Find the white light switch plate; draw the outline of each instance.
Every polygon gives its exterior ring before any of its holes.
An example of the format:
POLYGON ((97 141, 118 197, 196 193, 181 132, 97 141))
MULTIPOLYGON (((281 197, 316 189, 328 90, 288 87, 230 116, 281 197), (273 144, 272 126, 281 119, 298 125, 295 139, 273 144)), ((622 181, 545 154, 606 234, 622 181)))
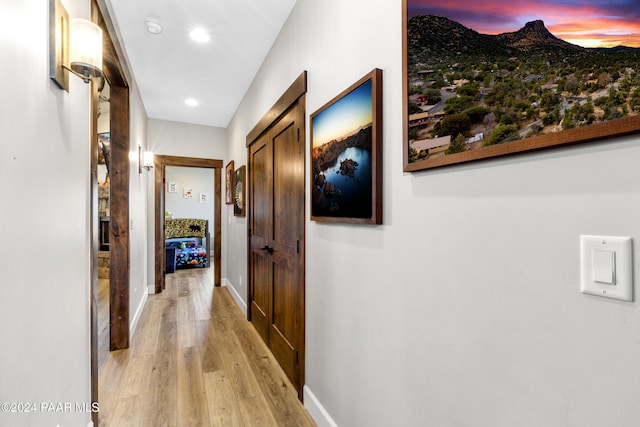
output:
POLYGON ((626 301, 633 301, 633 282, 632 239, 628 237, 598 236, 590 236, 582 235, 580 239, 581 285, 581 293, 596 295, 626 301))

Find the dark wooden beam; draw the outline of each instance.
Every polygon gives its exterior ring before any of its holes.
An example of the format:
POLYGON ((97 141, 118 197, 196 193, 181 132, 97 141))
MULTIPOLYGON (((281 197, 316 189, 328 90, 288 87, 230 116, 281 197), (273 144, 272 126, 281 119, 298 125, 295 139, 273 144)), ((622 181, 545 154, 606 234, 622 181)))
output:
POLYGON ((165 218, 163 206, 164 206, 164 166, 161 161, 164 156, 156 155, 154 157, 155 180, 154 187, 154 197, 155 235, 155 273, 154 277, 155 293, 159 293, 163 291, 165 265, 166 261, 164 251, 164 245, 165 235, 164 230, 165 218))
POLYGON ((110 100, 110 188, 110 321, 111 332, 110 350, 129 348, 129 270, 130 266, 129 201, 130 162, 129 158, 130 142, 129 117, 129 88, 118 86, 112 86, 110 100))
POLYGON ((215 286, 221 286, 221 229, 222 195, 222 179, 221 181, 222 173, 222 161, 219 167, 214 169, 215 192, 214 201, 214 241, 214 282, 215 286))

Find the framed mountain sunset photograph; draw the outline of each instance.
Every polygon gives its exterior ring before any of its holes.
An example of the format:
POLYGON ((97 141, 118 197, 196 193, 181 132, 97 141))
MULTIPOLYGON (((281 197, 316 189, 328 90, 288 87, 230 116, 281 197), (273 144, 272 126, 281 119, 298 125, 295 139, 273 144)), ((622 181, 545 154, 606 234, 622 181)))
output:
POLYGON ((403 4, 403 151, 404 171, 409 172, 511 154, 593 141, 640 132, 640 9, 632 2, 621 0, 582 2, 567 0, 529 0, 514 2, 483 0, 444 2, 437 0, 402 0, 403 4))

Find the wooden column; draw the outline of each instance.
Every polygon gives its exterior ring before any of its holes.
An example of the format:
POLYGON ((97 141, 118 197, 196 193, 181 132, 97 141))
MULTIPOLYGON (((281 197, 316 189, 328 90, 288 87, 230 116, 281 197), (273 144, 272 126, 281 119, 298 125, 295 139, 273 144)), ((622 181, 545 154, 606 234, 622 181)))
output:
POLYGON ((111 156, 110 167, 110 234, 110 325, 111 331, 110 350, 129 348, 129 272, 130 254, 129 231, 129 191, 130 169, 129 151, 130 147, 129 112, 129 88, 118 86, 111 86, 110 109, 111 156))

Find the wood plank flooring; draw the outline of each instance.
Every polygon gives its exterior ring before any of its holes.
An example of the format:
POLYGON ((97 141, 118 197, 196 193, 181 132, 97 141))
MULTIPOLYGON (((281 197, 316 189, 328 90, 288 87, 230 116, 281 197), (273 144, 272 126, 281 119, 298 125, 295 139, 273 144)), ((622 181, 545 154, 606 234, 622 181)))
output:
POLYGON ((298 398, 293 387, 254 329, 239 309, 226 288, 213 288, 213 269, 189 269, 167 275, 166 290, 158 295, 150 295, 128 350, 108 351, 108 280, 99 282, 99 426, 112 427, 244 426, 316 426, 298 398))

